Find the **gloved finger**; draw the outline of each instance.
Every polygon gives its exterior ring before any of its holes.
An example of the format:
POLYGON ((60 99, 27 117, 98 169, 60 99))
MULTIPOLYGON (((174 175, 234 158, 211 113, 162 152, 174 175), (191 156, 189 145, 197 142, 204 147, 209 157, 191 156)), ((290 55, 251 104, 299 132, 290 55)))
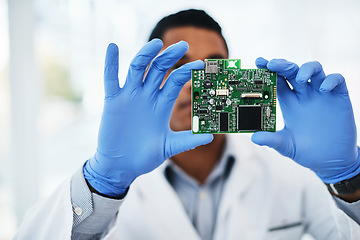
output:
POLYGON ((322 83, 320 87, 320 91, 323 92, 328 92, 332 91, 337 92, 343 94, 347 94, 348 92, 348 90, 346 84, 345 79, 341 74, 335 73, 337 74, 331 74, 326 77, 322 83))
POLYGON ((261 57, 258 57, 255 61, 255 63, 258 69, 259 68, 263 68, 267 69, 268 60, 265 59, 261 57))
POLYGON ((277 74, 283 77, 287 80, 288 80, 291 85, 293 89, 296 93, 305 93, 306 88, 306 84, 300 84, 295 81, 296 76, 299 69, 298 65, 294 63, 288 61, 284 59, 274 59, 270 61, 269 61, 267 65, 267 68, 272 71, 277 72, 277 74))
POLYGON ((252 135, 251 140, 256 144, 262 146, 267 146, 274 149, 284 156, 289 157, 293 159, 294 157, 294 153, 295 153, 291 138, 287 132, 287 131, 283 129, 283 130, 274 133, 272 132, 257 132, 252 135))
POLYGON ((145 73, 146 69, 149 64, 160 51, 163 45, 162 41, 159 39, 153 39, 142 47, 138 53, 136 55, 130 64, 130 65, 124 88, 127 88, 134 89, 139 87, 142 86, 145 73))
POLYGON ((319 90, 321 84, 325 78, 326 77, 321 64, 316 61, 312 61, 314 62, 308 62, 302 65, 299 70, 296 77, 296 82, 300 84, 304 84, 308 83, 308 80, 311 79, 311 82, 309 83, 314 89, 319 90))
POLYGON ((203 145, 210 143, 213 139, 213 135, 211 134, 192 134, 190 129, 189 131, 185 131, 177 132, 170 131, 167 137, 165 147, 165 157, 166 159, 170 157, 180 153, 188 150, 193 149, 198 146, 203 145))
POLYGON ((118 93, 120 89, 119 84, 118 76, 119 64, 119 51, 117 45, 113 43, 110 43, 107 48, 105 61, 104 76, 104 82, 105 98, 112 96, 117 93, 118 93))
POLYGON ((199 60, 185 64, 182 66, 176 69, 170 74, 161 90, 161 94, 165 101, 172 104, 177 98, 179 94, 185 83, 189 81, 191 78, 191 70, 194 69, 203 69, 204 67, 204 62, 200 60, 199 60))
POLYGON ((153 60, 145 78, 144 83, 144 87, 146 91, 154 92, 159 91, 160 86, 167 72, 178 60, 184 56, 187 51, 189 47, 188 43, 184 41, 181 41, 172 45, 167 48, 158 56, 153 60))
POLYGON ((287 81, 282 77, 278 75, 277 78, 277 97, 280 103, 281 104, 285 105, 290 102, 292 97, 294 94, 294 92, 290 89, 287 81))

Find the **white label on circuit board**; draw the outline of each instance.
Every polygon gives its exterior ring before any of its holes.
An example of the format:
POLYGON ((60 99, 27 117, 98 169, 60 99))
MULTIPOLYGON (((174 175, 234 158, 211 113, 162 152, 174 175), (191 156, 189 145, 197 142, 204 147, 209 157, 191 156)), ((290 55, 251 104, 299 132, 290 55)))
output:
POLYGON ((193 132, 198 132, 199 130, 199 117, 198 116, 194 116, 193 118, 193 122, 192 126, 193 128, 193 132))

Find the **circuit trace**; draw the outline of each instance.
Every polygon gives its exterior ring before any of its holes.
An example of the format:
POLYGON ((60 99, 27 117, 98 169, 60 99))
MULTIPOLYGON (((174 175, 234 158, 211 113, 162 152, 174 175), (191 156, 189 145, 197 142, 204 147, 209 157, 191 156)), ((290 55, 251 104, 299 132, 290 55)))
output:
POLYGON ((207 133, 246 133, 260 131, 265 131, 276 132, 276 88, 277 78, 276 73, 265 69, 241 69, 241 59, 205 59, 205 68, 200 70, 192 70, 192 133, 196 134, 207 133))

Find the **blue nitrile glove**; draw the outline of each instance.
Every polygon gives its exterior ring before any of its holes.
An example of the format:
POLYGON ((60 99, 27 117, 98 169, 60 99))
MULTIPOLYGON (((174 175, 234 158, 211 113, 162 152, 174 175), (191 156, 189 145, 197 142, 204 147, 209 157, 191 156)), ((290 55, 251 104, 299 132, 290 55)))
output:
POLYGON ((191 79, 191 69, 204 69, 204 63, 200 60, 186 64, 171 73, 163 87, 159 89, 166 73, 188 50, 188 44, 183 41, 170 46, 155 58, 163 46, 162 41, 158 39, 154 39, 143 47, 131 62, 125 85, 120 89, 118 79, 118 48, 114 43, 108 46, 105 63, 104 81, 105 89, 105 99, 103 113, 99 131, 97 152, 85 165, 83 171, 88 183, 97 191, 103 194, 116 197, 124 193, 137 176, 150 172, 159 166, 168 158, 174 155, 212 141, 213 137, 211 134, 199 135, 192 135, 190 131, 174 132, 168 127, 173 106, 184 84, 191 79), (149 63, 151 64, 144 79, 145 70, 149 63))
POLYGON ((274 59, 269 62, 262 58, 257 58, 256 62, 257 68, 267 68, 278 73, 277 94, 285 124, 284 129, 275 133, 265 132, 258 132, 252 135, 252 142, 261 145, 265 145, 275 149, 281 154, 290 158, 301 165, 312 170, 326 183, 335 183, 356 176, 360 171, 359 149, 357 145, 356 129, 353 112, 344 77, 339 74, 331 74, 326 76, 319 62, 309 62, 299 67, 295 64, 282 59, 274 59), (286 80, 292 85, 293 90, 287 85, 286 80))

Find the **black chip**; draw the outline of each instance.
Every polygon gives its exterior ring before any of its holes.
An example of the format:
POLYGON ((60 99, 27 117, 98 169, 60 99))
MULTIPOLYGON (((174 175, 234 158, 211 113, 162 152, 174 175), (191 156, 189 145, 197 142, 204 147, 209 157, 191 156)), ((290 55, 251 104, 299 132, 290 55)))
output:
POLYGON ((202 99, 206 100, 208 97, 206 96, 202 96, 202 99))
POLYGON ((261 80, 254 80, 254 84, 263 84, 263 81, 261 80))
POLYGON ((209 89, 207 88, 211 88, 213 85, 213 84, 210 80, 205 80, 203 83, 203 87, 209 89))
POLYGON ((217 105, 216 108, 216 110, 222 110, 223 109, 223 105, 217 105))
POLYGON ((239 84, 239 81, 229 81, 229 85, 235 85, 239 84))
POLYGON ((238 108, 238 130, 245 131, 258 131, 262 130, 261 122, 262 122, 261 106, 241 106, 239 107, 238 108))
POLYGON ((201 109, 199 110, 198 111, 199 114, 205 114, 209 112, 205 109, 201 109))
POLYGON ((219 122, 220 132, 227 132, 229 131, 228 127, 229 129, 229 117, 227 112, 223 112, 219 113, 219 122))
POLYGON ((245 88, 241 87, 243 88, 236 88, 237 91, 245 91, 249 89, 245 88))

